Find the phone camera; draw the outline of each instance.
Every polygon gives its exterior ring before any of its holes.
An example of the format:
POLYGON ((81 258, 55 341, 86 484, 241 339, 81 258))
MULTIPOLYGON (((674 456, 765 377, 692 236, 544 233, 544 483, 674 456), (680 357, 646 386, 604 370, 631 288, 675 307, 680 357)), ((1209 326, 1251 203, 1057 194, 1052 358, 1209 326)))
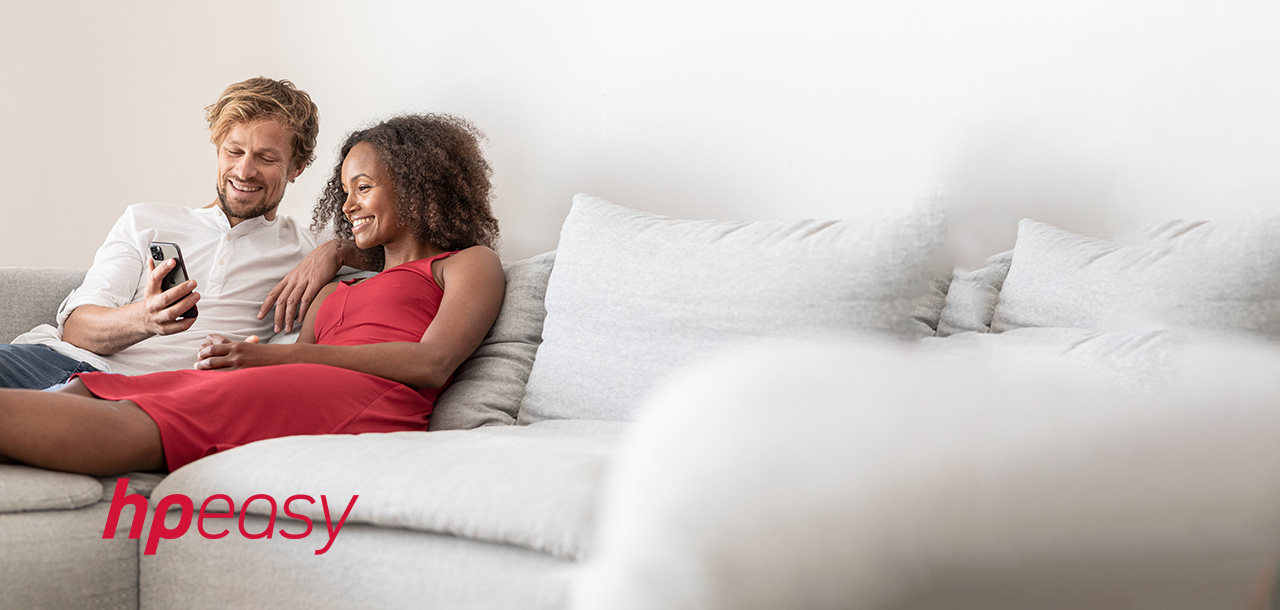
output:
POLYGON ((159 260, 163 259, 163 252, 159 246, 151 246, 150 248, 151 254, 153 259, 159 260))

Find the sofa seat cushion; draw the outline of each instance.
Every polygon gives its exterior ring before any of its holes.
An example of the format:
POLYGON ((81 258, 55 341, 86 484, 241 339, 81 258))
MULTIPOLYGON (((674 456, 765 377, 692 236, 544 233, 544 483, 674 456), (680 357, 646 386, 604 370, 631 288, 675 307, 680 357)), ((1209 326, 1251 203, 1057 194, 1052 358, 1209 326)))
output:
POLYGON ((103 476, 97 478, 102 483, 102 499, 107 502, 111 502, 115 494, 118 480, 124 478, 127 482, 125 493, 141 495, 148 498, 156 486, 166 475, 161 473, 132 471, 124 474, 103 476))
POLYGON ((111 539, 103 540, 104 526, 108 521, 110 505, 101 501, 76 509, 5 513, 0 515, 0 609, 40 609, 115 610, 139 608, 138 540, 128 538, 132 509, 127 509, 111 539))
POLYGON ((1175 379, 1182 353, 1192 343, 1215 338, 1214 334, 1183 331, 1155 330, 1108 331, 1075 328, 1050 327, 1016 329, 1002 333, 966 332, 943 338, 925 338, 920 344, 923 351, 954 355, 963 360, 976 350, 997 349, 1019 349, 1045 357, 1060 357, 1065 362, 1101 373, 1117 384, 1134 392, 1149 393, 1164 389, 1175 379))
MULTIPOLYGON (((286 437, 254 443, 199 460, 170 474, 150 495, 153 504, 170 494, 186 494, 197 508, 212 494, 231 496, 238 510, 251 495, 266 494, 281 503, 294 494, 311 495, 317 503, 293 502, 290 509, 310 517, 319 529, 326 526, 320 495, 325 495, 336 522, 354 495, 359 495, 345 523, 362 523, 441 534, 532 549, 565 559, 579 559, 593 525, 598 483, 627 424, 593 421, 557 421, 528 426, 497 426, 461 431, 286 437)), ((270 504, 261 500, 250 504, 250 514, 270 514, 270 504)), ((225 512, 223 501, 210 505, 225 512)))
POLYGON ((103 497, 103 487, 99 480, 91 476, 52 471, 17 465, 0 465, 0 514, 49 510, 70 510, 93 504, 103 497))

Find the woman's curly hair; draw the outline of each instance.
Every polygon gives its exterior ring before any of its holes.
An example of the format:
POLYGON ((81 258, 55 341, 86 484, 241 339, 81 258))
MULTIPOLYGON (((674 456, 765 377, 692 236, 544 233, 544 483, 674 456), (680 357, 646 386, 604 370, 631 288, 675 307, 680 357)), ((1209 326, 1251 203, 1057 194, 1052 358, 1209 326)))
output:
MULTIPOLYGON (((370 144, 395 183, 397 220, 422 240, 446 251, 461 250, 478 244, 495 248, 499 232, 498 223, 491 213, 491 168, 482 153, 480 143, 485 136, 467 120, 447 114, 398 115, 372 127, 351 133, 342 146, 334 171, 313 211, 312 230, 318 232, 331 221, 338 238, 353 241, 351 222, 341 210, 347 197, 343 189, 341 174, 343 162, 353 147, 362 142, 370 144)), ((360 251, 372 268, 381 268, 384 261, 383 247, 360 251)))

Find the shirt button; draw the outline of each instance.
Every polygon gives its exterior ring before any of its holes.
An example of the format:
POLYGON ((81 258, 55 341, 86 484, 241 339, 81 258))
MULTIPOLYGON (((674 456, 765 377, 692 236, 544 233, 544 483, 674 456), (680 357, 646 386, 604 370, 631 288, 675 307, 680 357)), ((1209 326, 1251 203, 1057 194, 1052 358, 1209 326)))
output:
POLYGON ((230 241, 232 240, 232 236, 228 235, 225 237, 226 241, 230 241))
POLYGON ((218 263, 219 265, 223 265, 225 260, 219 259, 218 263))

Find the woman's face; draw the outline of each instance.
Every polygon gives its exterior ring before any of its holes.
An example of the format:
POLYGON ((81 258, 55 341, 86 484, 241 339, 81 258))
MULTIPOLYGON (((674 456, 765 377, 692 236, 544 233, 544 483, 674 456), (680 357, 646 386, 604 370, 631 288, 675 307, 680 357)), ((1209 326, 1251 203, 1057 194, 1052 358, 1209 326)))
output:
POLYGON ((380 161, 373 147, 365 142, 360 142, 351 149, 344 160, 341 173, 342 186, 347 196, 342 211, 351 223, 353 236, 357 246, 364 249, 386 244, 406 237, 409 233, 397 219, 396 210, 396 194, 394 182, 380 161))

